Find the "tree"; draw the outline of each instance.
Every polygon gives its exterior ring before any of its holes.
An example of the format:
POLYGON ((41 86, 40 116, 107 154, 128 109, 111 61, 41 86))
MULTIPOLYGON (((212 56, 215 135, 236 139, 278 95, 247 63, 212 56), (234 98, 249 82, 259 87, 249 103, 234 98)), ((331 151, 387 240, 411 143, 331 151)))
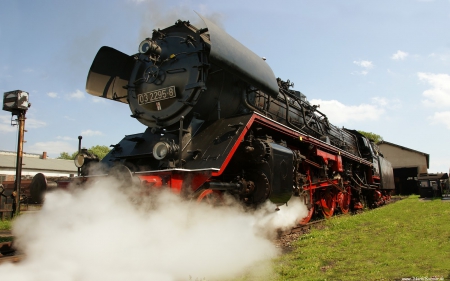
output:
MULTIPOLYGON (((109 153, 110 149, 109 147, 102 145, 95 145, 97 146, 92 146, 92 147, 88 149, 88 151, 98 156, 101 161, 108 153, 109 153)), ((74 160, 76 155, 78 154, 78 150, 70 155, 69 153, 65 152, 61 152, 59 157, 57 157, 57 159, 74 160)))
POLYGON ((88 151, 98 156, 100 160, 102 159, 109 153, 110 149, 109 147, 102 145, 97 145, 88 149, 88 151))
POLYGON ((58 159, 73 160, 74 158, 66 152, 61 152, 59 157, 56 158, 58 159))
POLYGON ((380 135, 370 132, 367 132, 359 130, 357 131, 366 137, 370 140, 376 143, 378 143, 384 140, 383 139, 380 135))

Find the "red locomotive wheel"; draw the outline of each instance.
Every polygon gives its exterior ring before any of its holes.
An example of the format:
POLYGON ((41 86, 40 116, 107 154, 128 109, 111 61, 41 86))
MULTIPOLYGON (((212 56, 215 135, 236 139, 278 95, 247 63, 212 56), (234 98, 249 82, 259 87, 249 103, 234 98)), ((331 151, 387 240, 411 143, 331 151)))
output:
POLYGON ((337 196, 337 201, 342 213, 345 214, 346 214, 349 212, 351 199, 350 188, 349 186, 347 189, 347 192, 339 192, 337 196))
POLYGON ((314 213, 314 205, 312 205, 308 212, 308 215, 299 221, 299 224, 302 225, 306 225, 311 219, 314 213))
POLYGON ((215 205, 219 204, 222 200, 222 195, 220 191, 216 191, 211 189, 206 189, 202 191, 198 197, 197 200, 198 203, 203 202, 204 202, 211 205, 215 205))
POLYGON ((322 212, 325 217, 325 218, 329 218, 333 216, 336 205, 336 202, 330 192, 324 192, 326 193, 322 193, 322 195, 320 199, 320 204, 322 208, 322 212))
POLYGON ((301 194, 300 193, 300 198, 306 206, 310 206, 307 216, 299 220, 299 224, 301 225, 305 225, 310 221, 313 216, 315 211, 315 207, 314 204, 311 199, 311 195, 309 190, 305 192, 301 194))

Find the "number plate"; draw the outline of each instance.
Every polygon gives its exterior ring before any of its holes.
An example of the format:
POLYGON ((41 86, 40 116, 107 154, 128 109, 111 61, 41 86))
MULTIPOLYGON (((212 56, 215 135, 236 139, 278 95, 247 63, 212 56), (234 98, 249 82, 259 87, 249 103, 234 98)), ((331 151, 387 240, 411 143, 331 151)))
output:
POLYGON ((175 86, 171 86, 166 88, 165 88, 148 92, 140 94, 137 95, 138 103, 140 105, 151 103, 168 99, 176 97, 175 86))

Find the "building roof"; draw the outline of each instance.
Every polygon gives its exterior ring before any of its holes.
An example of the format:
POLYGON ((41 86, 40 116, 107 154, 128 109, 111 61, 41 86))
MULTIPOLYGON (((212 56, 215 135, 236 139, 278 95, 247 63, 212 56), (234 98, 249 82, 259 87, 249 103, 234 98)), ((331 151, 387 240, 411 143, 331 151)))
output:
POLYGON ((431 180, 444 179, 448 179, 448 174, 446 173, 429 173, 431 174, 425 173, 420 173, 418 177, 419 180, 431 180))
MULTIPOLYGON (((23 166, 22 170, 31 170, 54 171, 58 171, 62 172, 75 173, 77 172, 77 168, 75 165, 73 160, 55 159, 46 158, 48 159, 42 159, 35 157, 23 157, 22 160, 23 166)), ((16 155, 4 155, 0 154, 0 170, 5 169, 15 169, 16 165, 16 155)))
POLYGON ((385 144, 389 145, 394 146, 403 150, 405 150, 420 154, 426 157, 427 167, 428 169, 429 167, 429 154, 415 150, 405 147, 392 143, 385 141, 380 141, 382 142, 378 142, 377 145, 385 144))

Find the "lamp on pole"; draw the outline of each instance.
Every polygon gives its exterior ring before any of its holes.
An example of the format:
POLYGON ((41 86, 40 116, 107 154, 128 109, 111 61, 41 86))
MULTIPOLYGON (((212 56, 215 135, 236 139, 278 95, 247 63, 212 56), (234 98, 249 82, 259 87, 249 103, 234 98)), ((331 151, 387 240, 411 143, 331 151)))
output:
MULTIPOLYGON (((20 209, 20 191, 22 168, 23 149, 25 120, 25 116, 28 109, 31 105, 28 100, 29 96, 28 92, 26 92, 19 90, 14 91, 6 92, 5 91, 3 99, 3 110, 8 111, 12 113, 12 118, 17 115, 18 126, 19 124, 19 130, 17 150, 16 171, 16 177, 14 189, 14 193, 15 207, 13 211, 15 216, 19 213, 20 209)), ((12 125, 17 125, 15 124, 11 122, 12 125)))

